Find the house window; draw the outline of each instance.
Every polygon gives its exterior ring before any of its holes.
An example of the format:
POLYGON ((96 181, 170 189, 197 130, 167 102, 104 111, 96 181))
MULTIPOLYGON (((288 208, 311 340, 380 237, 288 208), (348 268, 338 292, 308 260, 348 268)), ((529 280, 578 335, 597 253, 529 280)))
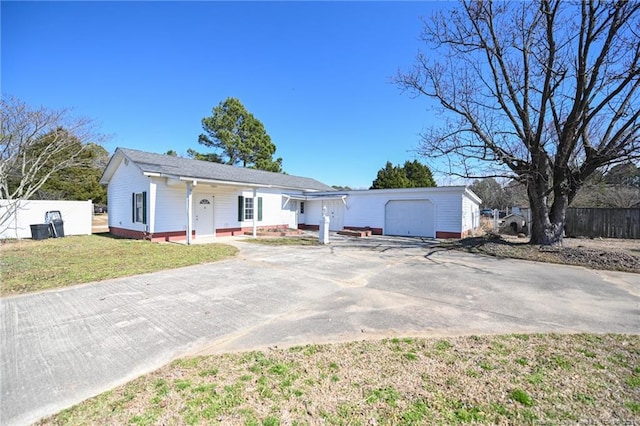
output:
POLYGON ((304 202, 300 202, 300 214, 304 214, 304 202))
POLYGON ((146 224, 147 222, 146 214, 147 192, 142 192, 140 193, 132 193, 132 222, 146 224))
POLYGON ((253 198, 247 197, 246 196, 245 201, 244 212, 245 220, 253 220, 253 209, 254 211, 253 204, 253 198))
POLYGON ((254 214, 257 214, 256 219, 258 221, 262 221, 262 197, 257 197, 257 203, 254 203, 254 198, 248 197, 238 196, 238 221, 252 221, 254 218, 254 214))

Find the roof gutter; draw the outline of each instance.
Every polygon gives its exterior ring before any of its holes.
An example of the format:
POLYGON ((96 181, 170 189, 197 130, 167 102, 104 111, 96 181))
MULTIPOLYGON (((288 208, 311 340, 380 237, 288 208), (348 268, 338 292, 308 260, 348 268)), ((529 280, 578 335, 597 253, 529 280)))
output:
POLYGON ((185 182, 193 182, 227 186, 229 186, 259 188, 277 188, 289 190, 294 190, 310 192, 317 191, 303 188, 268 184, 262 184, 237 181, 231 181, 211 179, 193 177, 172 175, 158 172, 143 172, 143 176, 154 177, 162 177, 176 181, 185 182))

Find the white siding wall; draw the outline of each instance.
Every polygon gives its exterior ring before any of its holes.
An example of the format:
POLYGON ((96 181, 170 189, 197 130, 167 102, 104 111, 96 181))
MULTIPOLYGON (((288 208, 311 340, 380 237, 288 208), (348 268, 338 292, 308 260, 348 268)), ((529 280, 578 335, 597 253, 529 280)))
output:
POLYGON ((227 187, 213 188, 214 202, 214 220, 216 229, 239 227, 237 208, 237 197, 242 193, 235 188, 227 187))
POLYGON ((0 200, 0 209, 11 208, 17 207, 16 212, 0 229, 0 239, 27 238, 31 238, 31 224, 41 224, 45 222, 45 215, 47 211, 60 211, 62 216, 64 231, 65 235, 90 235, 92 230, 93 203, 89 201, 38 200, 29 200, 21 201, 16 205, 5 200, 0 200))
POLYGON ((307 225, 314 225, 319 226, 320 221, 322 216, 322 208, 323 204, 322 201, 316 200, 306 200, 305 203, 305 219, 304 223, 307 225))
POLYGON ((351 194, 346 198, 345 217, 345 226, 351 226, 362 227, 367 226, 379 228, 384 228, 385 216, 385 205, 388 200, 389 195, 377 194, 368 195, 364 192, 351 194))
MULTIPOLYGON (((150 197, 150 180, 142 174, 139 168, 132 163, 126 164, 123 159, 123 163, 117 169, 112 177, 108 186, 108 190, 109 226, 139 231, 145 231, 146 224, 132 222, 132 193, 148 192, 148 205, 152 205, 153 201, 150 197)), ((148 220, 151 216, 148 212, 148 220)))
POLYGON ((187 188, 186 184, 166 185, 166 179, 162 178, 154 178, 152 186, 155 190, 155 203, 151 203, 150 215, 153 219, 152 223, 153 225, 152 232, 156 233, 161 232, 185 231, 187 227, 186 218, 186 204, 187 188))
POLYGON ((462 215, 462 191, 454 191, 434 195, 433 199, 435 206, 436 226, 435 228, 436 232, 446 232, 461 233, 462 215))
POLYGON ((462 204, 463 211, 462 224, 462 231, 465 232, 469 231, 474 232, 480 225, 480 217, 479 204, 472 200, 468 195, 464 194, 462 204))

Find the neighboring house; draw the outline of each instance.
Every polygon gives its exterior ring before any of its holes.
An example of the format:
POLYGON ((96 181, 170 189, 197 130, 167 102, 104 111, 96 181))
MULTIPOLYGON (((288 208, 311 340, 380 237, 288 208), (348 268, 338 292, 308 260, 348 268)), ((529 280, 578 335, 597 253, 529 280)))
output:
POLYGON ((330 187, 314 179, 126 149, 118 148, 112 157, 100 181, 108 185, 109 229, 112 234, 124 237, 157 240, 188 240, 204 237, 238 235, 251 231, 255 236, 258 229, 284 228, 318 229, 324 209, 331 218, 330 230, 339 230, 346 228, 369 228, 376 234, 421 236, 442 238, 466 236, 479 226, 479 198, 465 187, 451 187, 350 191, 335 191, 330 187))

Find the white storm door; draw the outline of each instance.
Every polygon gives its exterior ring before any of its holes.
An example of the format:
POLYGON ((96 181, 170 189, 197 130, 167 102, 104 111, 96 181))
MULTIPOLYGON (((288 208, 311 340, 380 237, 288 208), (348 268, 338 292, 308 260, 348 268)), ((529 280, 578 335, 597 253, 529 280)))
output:
POLYGON ((292 199, 289 203, 289 210, 288 227, 292 229, 297 229, 298 227, 298 202, 293 200, 292 199))
POLYGON ((214 223, 214 207, 213 203, 214 197, 210 196, 197 196, 194 197, 196 205, 194 211, 194 228, 196 233, 196 237, 207 236, 215 236, 214 223))
POLYGON ((333 231, 341 231, 344 227, 344 204, 342 200, 333 200, 326 202, 327 212, 330 218, 329 230, 333 231))

